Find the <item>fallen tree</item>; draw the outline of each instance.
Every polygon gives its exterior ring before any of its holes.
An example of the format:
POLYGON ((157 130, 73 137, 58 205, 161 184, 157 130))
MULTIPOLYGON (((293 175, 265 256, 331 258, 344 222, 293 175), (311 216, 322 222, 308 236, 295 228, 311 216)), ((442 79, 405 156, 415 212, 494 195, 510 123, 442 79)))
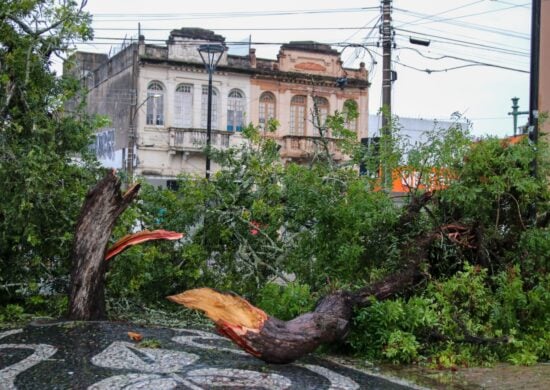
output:
MULTIPOLYGON (((391 298, 409 291, 430 274, 429 250, 435 239, 444 239, 453 245, 469 248, 476 248, 475 236, 470 235, 470 229, 459 224, 447 224, 427 232, 423 232, 402 244, 403 269, 356 291, 337 291, 322 298, 318 301, 313 311, 299 316, 289 321, 282 321, 269 315, 242 298, 232 293, 218 291, 208 288, 195 289, 167 297, 171 301, 193 309, 201 310, 215 323, 218 331, 233 341, 244 350, 254 356, 269 363, 289 363, 313 351, 323 343, 330 343, 343 340, 348 334, 353 316, 356 310, 371 305, 374 300, 379 301, 391 298)), ((404 209, 397 226, 403 230, 416 219, 433 197, 433 192, 425 192, 412 200, 404 209)))
POLYGON ((319 300, 314 311, 301 315, 290 321, 282 321, 267 314, 244 299, 234 294, 221 292, 208 288, 190 290, 180 294, 168 297, 169 300, 193 309, 199 309, 214 321, 219 332, 232 340, 245 351, 258 358, 270 363, 289 363, 313 351, 323 343, 330 343, 345 339, 348 332, 355 306, 368 306, 372 298, 386 299, 412 286, 422 278, 419 268, 416 264, 403 272, 389 277, 379 282, 353 293, 346 291, 340 291, 326 296, 319 300))

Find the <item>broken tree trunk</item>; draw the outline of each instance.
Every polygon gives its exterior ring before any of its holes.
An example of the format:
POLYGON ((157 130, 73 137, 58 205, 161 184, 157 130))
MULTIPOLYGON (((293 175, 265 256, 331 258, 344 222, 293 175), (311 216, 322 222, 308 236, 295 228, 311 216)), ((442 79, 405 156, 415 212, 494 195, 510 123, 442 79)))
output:
POLYGON ((193 289, 180 294, 168 297, 169 300, 193 309, 201 310, 214 321, 219 332, 232 340, 245 351, 258 358, 270 363, 289 363, 313 351, 322 343, 329 343, 344 339, 348 332, 354 309, 359 306, 364 307, 371 303, 371 297, 378 299, 385 299, 412 286, 422 278, 417 261, 407 269, 372 285, 364 288, 355 293, 340 291, 326 296, 319 301, 314 311, 301 315, 290 321, 282 321, 268 315, 260 309, 255 307, 244 299, 232 293, 223 293, 207 288, 193 289))
POLYGON ((106 318, 105 296, 104 298, 105 274, 108 264, 104 260, 109 239, 118 216, 122 213, 137 195, 140 188, 140 184, 135 184, 128 189, 126 193, 122 194, 120 189, 121 183, 113 170, 108 173, 96 186, 89 191, 84 202, 76 228, 71 258, 72 266, 68 318, 74 320, 97 320, 106 318))
MULTIPOLYGON (((372 298, 383 300, 407 291, 425 278, 421 265, 428 257, 428 251, 434 240, 442 236, 440 231, 436 229, 409 242, 405 245, 402 252, 405 266, 401 272, 394 273, 379 281, 353 292, 339 291, 328 295, 319 300, 314 311, 299 316, 289 321, 282 321, 267 314, 235 294, 216 291, 208 288, 189 290, 180 294, 166 297, 172 301, 192 309, 202 310, 215 324, 219 332, 233 341, 244 350, 254 356, 269 363, 289 363, 313 351, 321 344, 342 340, 347 336, 354 310, 372 305, 372 298)), ((411 214, 420 212, 421 207, 417 207, 411 214)), ((430 198, 426 197, 424 205, 430 198)))

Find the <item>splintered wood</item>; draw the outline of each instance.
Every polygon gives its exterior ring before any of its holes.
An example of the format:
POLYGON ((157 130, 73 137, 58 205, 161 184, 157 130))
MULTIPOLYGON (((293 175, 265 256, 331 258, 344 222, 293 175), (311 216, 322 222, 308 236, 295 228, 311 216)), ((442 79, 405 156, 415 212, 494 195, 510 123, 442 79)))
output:
POLYGON ((241 328, 245 331, 259 332, 259 331, 268 317, 266 313, 260 309, 255 307, 244 299, 236 295, 228 293, 222 293, 209 288, 198 288, 200 289, 189 290, 180 294, 167 297, 169 300, 192 309, 197 309, 202 311, 213 321, 218 325, 222 323, 241 328))

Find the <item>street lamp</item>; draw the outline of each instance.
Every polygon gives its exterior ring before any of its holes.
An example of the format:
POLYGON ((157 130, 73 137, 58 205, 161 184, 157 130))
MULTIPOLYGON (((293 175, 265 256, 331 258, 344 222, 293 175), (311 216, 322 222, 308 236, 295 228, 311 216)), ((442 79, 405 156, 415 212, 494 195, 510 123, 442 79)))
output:
POLYGON ((198 50, 202 60, 208 73, 208 90, 207 113, 207 129, 206 152, 206 179, 210 179, 210 157, 209 157, 211 142, 211 127, 212 105, 212 76, 214 71, 222 56, 225 49, 221 44, 204 44, 199 46, 198 50))
POLYGON ((134 155, 135 141, 136 139, 135 118, 141 107, 150 99, 156 99, 161 97, 163 95, 157 94, 151 94, 146 97, 133 111, 132 115, 130 119, 128 139, 128 147, 126 168, 127 172, 127 179, 129 184, 132 179, 133 173, 134 155))

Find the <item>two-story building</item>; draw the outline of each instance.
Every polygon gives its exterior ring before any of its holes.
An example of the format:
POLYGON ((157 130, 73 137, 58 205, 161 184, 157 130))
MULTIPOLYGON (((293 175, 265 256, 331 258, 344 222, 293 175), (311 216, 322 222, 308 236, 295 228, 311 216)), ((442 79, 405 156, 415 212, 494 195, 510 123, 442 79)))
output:
MULTIPOLYGON (((211 31, 197 28, 183 28, 171 32, 165 45, 146 44, 144 38, 128 45, 111 57, 104 54, 77 52, 74 58, 76 66, 69 70, 83 79, 88 87, 87 105, 89 112, 107 115, 111 120, 110 126, 98 132, 96 151, 99 159, 105 164, 143 176, 151 183, 166 186, 181 173, 204 175, 207 111, 208 75, 198 51, 200 44, 215 43, 225 45, 225 38, 211 31)), ((327 45, 311 42, 292 42, 281 46, 277 59, 256 58, 254 48, 245 56, 229 55, 225 50, 213 76, 212 119, 212 147, 223 148, 242 143, 241 130, 250 122, 261 127, 272 117, 281 124, 275 134, 265 134, 275 138, 280 145, 281 157, 286 161, 308 161, 318 148, 319 131, 312 118, 314 103, 321 119, 336 111, 343 111, 346 103, 356 105, 360 117, 348 124, 349 128, 356 131, 358 141, 367 136, 368 120, 368 88, 367 73, 363 63, 359 69, 344 69, 338 52, 327 45)), ((329 149, 336 160, 345 159, 336 146, 332 135, 328 132, 329 149)))

